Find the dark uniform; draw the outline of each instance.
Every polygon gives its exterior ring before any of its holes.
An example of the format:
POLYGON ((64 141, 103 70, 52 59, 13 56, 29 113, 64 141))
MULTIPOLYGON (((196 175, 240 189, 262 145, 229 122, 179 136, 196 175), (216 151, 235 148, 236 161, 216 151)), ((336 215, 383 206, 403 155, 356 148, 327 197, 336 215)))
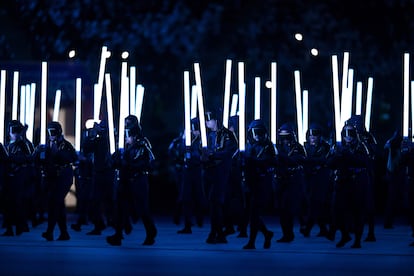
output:
POLYGON ((152 167, 152 162, 154 158, 149 141, 143 136, 141 127, 139 124, 136 116, 130 115, 125 120, 125 148, 123 152, 118 151, 114 153, 113 158, 114 166, 119 172, 119 181, 116 193, 117 209, 115 219, 115 234, 106 238, 106 240, 110 245, 117 246, 121 245, 124 231, 128 234, 132 229, 129 228, 131 219, 135 221, 141 218, 146 232, 146 237, 142 245, 153 245, 158 231, 150 214, 149 203, 149 184, 148 175, 152 167))
POLYGON ((352 248, 360 248, 364 223, 365 213, 367 206, 367 193, 369 188, 369 177, 370 159, 367 147, 358 139, 356 129, 350 125, 345 125, 341 133, 342 139, 341 145, 336 146, 329 155, 327 163, 329 167, 335 170, 334 211, 334 216, 330 231, 329 239, 334 240, 336 229, 339 229, 341 233, 341 239, 335 246, 342 247, 351 240, 350 232, 353 228, 355 235, 355 239, 352 248))
POLYGON ((203 213, 205 209, 206 201, 203 189, 201 161, 200 159, 201 155, 201 144, 199 122, 197 118, 191 119, 192 132, 191 130, 192 136, 191 146, 186 149, 184 161, 182 185, 181 186, 178 198, 182 206, 182 212, 184 216, 184 228, 178 231, 179 234, 187 234, 192 233, 191 227, 193 223, 192 220, 192 216, 195 215, 198 226, 202 226, 203 220, 203 213))
POLYGON ((288 124, 283 124, 278 131, 278 141, 277 148, 278 154, 276 160, 276 193, 278 205, 280 213, 280 222, 283 236, 276 242, 290 242, 294 240, 294 219, 300 215, 302 201, 303 197, 304 179, 303 166, 306 155, 305 151, 302 145, 298 143, 297 139, 292 127, 288 124))
POLYGON ((59 240, 69 240, 70 238, 67 229, 65 198, 71 187, 73 180, 73 169, 72 165, 77 161, 77 155, 75 150, 71 143, 64 138, 62 134, 62 126, 57 122, 52 122, 48 124, 48 140, 46 145, 39 145, 35 151, 36 162, 41 163, 45 170, 45 177, 47 196, 48 206, 47 210, 48 214, 48 221, 47 230, 42 235, 47 241, 51 241, 54 239, 53 235, 56 224, 58 225, 60 232, 59 240))
POLYGON ((5 201, 4 224, 6 228, 6 232, 2 236, 12 236, 14 235, 12 227, 16 225, 16 236, 28 231, 29 231, 27 223, 27 207, 26 202, 28 194, 28 187, 30 179, 31 166, 33 161, 31 149, 24 138, 24 133, 25 129, 19 121, 14 120, 9 123, 10 142, 8 144, 6 149, 8 153, 8 164, 6 180, 3 190, 5 201))
POLYGON ((328 233, 327 225, 329 221, 329 216, 331 193, 332 190, 330 178, 330 174, 331 170, 326 166, 327 156, 330 150, 330 145, 322 138, 322 129, 316 125, 311 125, 306 134, 306 138, 307 140, 304 145, 306 152, 306 157, 304 165, 306 192, 309 200, 309 217, 305 229, 302 230, 305 237, 309 237, 312 227, 316 222, 319 227, 319 232, 317 236, 326 236, 328 233))
POLYGON ((255 243, 257 235, 260 230, 264 236, 264 248, 266 249, 270 248, 273 232, 268 230, 262 218, 265 209, 269 207, 272 199, 272 187, 274 171, 274 163, 276 155, 275 148, 268 136, 266 128, 261 120, 253 120, 248 127, 248 132, 249 142, 246 147, 245 158, 245 170, 246 184, 249 190, 250 214, 250 230, 249 241, 242 249, 255 249, 255 243))
POLYGON ((223 243, 227 243, 223 229, 224 225, 224 205, 227 199, 229 187, 231 166, 232 166, 232 157, 237 150, 237 139, 232 131, 218 124, 217 117, 211 112, 206 112, 206 124, 209 129, 207 140, 208 146, 203 151, 201 159, 203 163, 203 177, 206 193, 210 207, 210 216, 211 230, 206 241, 208 244, 223 243))
POLYGON ((7 172, 6 169, 7 169, 8 159, 8 155, 6 150, 2 143, 0 143, 0 213, 4 214, 4 205, 5 199, 4 190, 7 172))

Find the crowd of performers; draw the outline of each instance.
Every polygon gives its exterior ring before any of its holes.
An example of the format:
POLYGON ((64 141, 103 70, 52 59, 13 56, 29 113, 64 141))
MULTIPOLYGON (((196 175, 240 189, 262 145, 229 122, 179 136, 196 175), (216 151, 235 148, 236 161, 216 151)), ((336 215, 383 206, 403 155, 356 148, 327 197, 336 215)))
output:
MULTIPOLYGON (((340 236, 337 247, 343 247, 352 240, 351 248, 360 248, 362 240, 369 242, 376 241, 374 228, 377 209, 375 198, 375 187, 384 178, 387 184, 384 228, 393 228, 394 219, 399 213, 403 187, 408 187, 408 222, 414 231, 414 145, 397 132, 381 147, 371 133, 367 132, 360 116, 352 116, 343 126, 340 143, 328 143, 324 138, 322 127, 312 123, 306 133, 306 141, 303 145, 298 142, 293 126, 287 123, 281 125, 277 132, 277 145, 271 142, 267 128, 262 120, 254 120, 248 125, 246 151, 239 151, 238 138, 238 117, 230 117, 228 129, 223 126, 220 119, 213 110, 205 113, 207 133, 207 147, 201 145, 199 118, 191 119, 191 146, 185 146, 185 138, 181 135, 172 141, 168 150, 174 163, 178 197, 174 222, 178 225, 182 216, 184 225, 177 234, 191 234, 193 225, 203 226, 205 215, 209 217, 209 232, 205 243, 212 244, 227 243, 227 236, 235 234, 241 238, 248 238, 243 249, 255 249, 258 232, 263 235, 265 249, 270 248, 274 234, 266 225, 263 216, 276 209, 283 235, 275 240, 280 243, 289 243, 295 240, 295 224, 299 223, 301 236, 309 237, 313 228, 318 227, 319 232, 316 236, 334 241, 338 231, 340 236), (368 231, 363 238, 364 225, 368 231)), ((124 235, 131 233, 134 224, 139 220, 143 223, 146 235, 142 245, 153 245, 158 231, 150 212, 149 195, 149 175, 153 167, 154 157, 151 144, 144 134, 137 117, 130 115, 125 118, 125 147, 110 154, 108 128, 104 120, 83 131, 81 151, 77 153, 71 143, 64 138, 61 125, 57 122, 50 122, 47 127, 47 140, 45 144, 34 144, 25 137, 26 127, 14 119, 8 123, 9 139, 5 145, 0 145, 0 210, 3 216, 4 236, 20 235, 47 221, 47 226, 41 237, 53 242, 56 224, 59 230, 58 241, 70 240, 66 215, 65 197, 75 179, 77 203, 76 207, 77 221, 70 225, 72 231, 81 231, 84 225, 92 223, 94 228, 85 235, 101 235, 103 230, 109 227, 113 228, 114 234, 105 238, 107 243, 114 246, 121 246, 124 235)))

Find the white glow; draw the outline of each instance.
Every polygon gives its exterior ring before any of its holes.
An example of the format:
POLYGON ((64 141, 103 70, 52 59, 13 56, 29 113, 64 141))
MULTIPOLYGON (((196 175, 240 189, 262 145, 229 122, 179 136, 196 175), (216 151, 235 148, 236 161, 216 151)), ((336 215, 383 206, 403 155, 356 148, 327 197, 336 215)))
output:
POLYGON ((106 97, 108 116, 108 123, 109 139, 110 153, 112 154, 114 153, 116 149, 115 144, 115 134, 114 125, 113 106, 112 101, 111 82, 111 78, 109 73, 106 73, 105 76, 106 93, 106 97))
POLYGON ((18 102, 19 84, 19 72, 17 71, 15 71, 13 75, 13 89, 12 108, 12 120, 17 120, 18 118, 18 102))
POLYGON ((229 113, 230 97, 231 91, 230 93, 231 83, 231 74, 232 60, 227 59, 226 64, 225 83, 224 98, 223 117, 223 127, 228 128, 229 113))
POLYGON ((308 130, 309 122, 309 99, 308 101, 309 95, 308 90, 303 90, 303 104, 302 102, 303 108, 303 124, 302 128, 303 138, 303 144, 306 140, 306 131, 308 130))
POLYGON ((75 50, 70 50, 68 54, 69 59, 70 58, 74 58, 76 54, 75 50))
POLYGON ((187 147, 191 146, 191 127, 190 108, 191 108, 190 103, 190 88, 189 71, 184 71, 184 80, 183 84, 184 96, 184 110, 185 140, 185 144, 187 147))
POLYGON ((34 91, 32 91, 31 86, 32 85, 28 84, 26 86, 26 113, 25 118, 28 128, 26 132, 26 137, 31 141, 33 141, 33 131, 34 125, 33 127, 34 121, 34 103, 35 105, 34 91))
POLYGON ((203 95, 202 90, 201 75, 200 70, 199 63, 194 63, 195 81, 196 82, 197 98, 199 114, 200 127, 201 137, 201 143, 203 148, 207 148, 207 136, 204 111, 203 95))
POLYGON ((137 90, 136 97, 136 108, 135 106, 136 111, 136 115, 138 119, 139 122, 141 122, 142 112, 144 96, 145 89, 143 85, 139 84, 136 87, 136 92, 137 90))
POLYGON ((197 109, 198 111, 197 104, 197 89, 196 85, 192 85, 191 92, 191 110, 190 108, 191 115, 191 119, 197 117, 197 109))
POLYGON ((124 123, 125 118, 129 115, 129 92, 128 94, 129 81, 127 75, 127 64, 126 62, 122 62, 121 67, 121 87, 120 98, 119 127, 118 148, 123 150, 124 146, 124 137, 125 121, 124 123))
POLYGON ((270 89, 272 86, 272 82, 270 81, 266 81, 265 83, 265 87, 270 89))
POLYGON ((121 55, 122 59, 127 59, 129 56, 129 52, 128 51, 124 51, 124 53, 123 51, 121 55))
POLYGON ((407 138, 409 135, 409 84, 410 80, 409 79, 409 61, 410 57, 408 53, 404 53, 404 66, 403 87, 403 95, 404 99, 403 104, 403 137, 407 138))
POLYGON ((82 98, 82 79, 80 78, 76 78, 75 95, 75 150, 80 153, 81 147, 81 128, 82 108, 82 104, 81 106, 82 98))
POLYGON ((362 82, 358 81, 357 83, 356 90, 356 97, 355 114, 357 115, 361 115, 362 111, 362 82))
MULTIPOLYGON (((271 126, 270 127, 271 133, 270 137, 273 144, 276 145, 277 141, 277 89, 276 91, 277 85, 276 87, 277 81, 277 63, 272 61, 271 66, 271 77, 270 86, 266 86, 271 89, 271 95, 270 99, 271 105, 271 118, 270 122, 271 126)), ((266 84, 268 83, 267 81, 266 84)))
POLYGON ((318 56, 319 53, 317 49, 316 48, 312 48, 311 51, 311 55, 316 56, 318 56))
POLYGON ((26 122, 25 114, 26 116, 26 87, 25 85, 21 85, 20 92, 20 111, 19 120, 24 126, 26 122))
POLYGON ((244 74, 245 67, 244 66, 244 62, 238 62, 238 76, 239 98, 239 151, 241 152, 245 151, 245 108, 246 88, 244 74))
POLYGON ((0 143, 5 144, 5 104, 6 84, 6 70, 1 70, 0 83, 0 143))
POLYGON ((332 59, 332 66, 333 82, 334 104, 335 126, 335 134, 336 142, 340 142, 341 140, 341 132, 342 128, 341 123, 340 99, 339 92, 339 82, 338 67, 338 63, 337 56, 333 54, 332 59))
POLYGON ((98 78, 98 82, 96 88, 94 88, 94 103, 95 101, 94 110, 94 120, 99 120, 100 110, 101 101, 103 88, 103 84, 105 71, 106 63, 106 59, 110 57, 110 52, 108 52, 107 47, 103 45, 101 52, 101 56, 99 68, 98 78))
POLYGON ((61 90, 57 89, 59 90, 56 90, 55 99, 54 108, 53 117, 53 121, 58 122, 59 120, 60 103, 61 99, 61 90))
POLYGON ((48 67, 47 62, 42 62, 41 87, 41 115, 40 126, 41 124, 40 131, 40 144, 45 146, 46 142, 46 124, 47 116, 46 118, 47 104, 47 73, 48 67))
POLYGON ((347 95, 348 82, 348 78, 349 68, 348 70, 349 64, 349 52, 344 52, 343 70, 342 73, 342 88, 340 94, 341 92, 341 124, 343 127, 345 120, 349 119, 348 115, 348 111, 346 101, 348 100, 346 95, 347 95))
POLYGON ((232 97, 231 108, 230 112, 230 116, 235 116, 237 115, 238 105, 238 94, 233 94, 232 97))
POLYGON ((303 121, 302 106, 301 93, 302 95, 300 80, 300 72, 297 70, 294 71, 295 87, 296 109, 297 117, 298 140, 301 145, 304 141, 303 128, 303 121))
POLYGON ((255 77, 255 98, 254 102, 255 106, 254 113, 254 119, 260 119, 261 115, 260 116, 261 112, 261 93, 260 89, 261 81, 260 77, 255 77))
POLYGON ((130 114, 134 115, 138 115, 136 113, 136 105, 135 107, 136 101, 135 99, 136 95, 136 68, 135 66, 131 66, 130 69, 130 78, 129 76, 130 84, 130 93, 129 91, 130 97, 130 114))
POLYGON ((90 129, 94 127, 94 125, 95 121, 92 119, 87 119, 85 123, 85 127, 86 129, 90 129))
POLYGON ((351 117, 352 113, 353 93, 353 82, 354 70, 349 68, 348 73, 348 77, 347 79, 348 83, 344 91, 342 91, 342 95, 341 118, 341 122, 343 126, 347 120, 351 117))
POLYGON ((298 41, 302 41, 303 39, 303 35, 300 33, 296 33, 295 35, 295 39, 298 41))
POLYGON ((414 142, 414 107, 414 81, 411 81, 411 138, 412 142, 414 142))
POLYGON ((373 78, 371 77, 368 78, 367 97, 366 102, 365 121, 365 127, 367 131, 370 131, 371 116, 373 92, 373 78))

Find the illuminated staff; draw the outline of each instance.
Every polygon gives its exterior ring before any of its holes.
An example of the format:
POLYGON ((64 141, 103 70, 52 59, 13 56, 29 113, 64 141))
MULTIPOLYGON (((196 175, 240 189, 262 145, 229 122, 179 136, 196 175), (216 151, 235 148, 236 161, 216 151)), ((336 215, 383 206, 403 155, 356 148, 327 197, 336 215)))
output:
MULTIPOLYGON (((121 84, 120 101, 119 124, 119 129, 118 146, 119 150, 124 148, 124 137, 125 121, 124 123, 125 118, 129 115, 129 80, 127 74, 127 62, 122 62, 121 67, 121 84)), ((128 57, 127 52, 122 53, 122 58, 125 59, 128 57)))
POLYGON ((357 115, 361 115, 362 113, 362 82, 360 81, 357 82, 356 91, 356 96, 355 113, 357 115))
POLYGON ((135 113, 137 117, 139 122, 141 122, 142 113, 142 109, 143 105, 144 95, 145 89, 143 85, 139 84, 136 87, 135 106, 135 113))
POLYGON ((45 146, 46 142, 46 125, 47 95, 47 73, 48 67, 47 62, 42 62, 41 77, 41 102, 40 109, 41 107, 40 113, 41 117, 40 124, 40 144, 45 146))
POLYGON ((303 123, 302 128, 303 142, 305 142, 306 138, 306 131, 308 130, 309 122, 309 95, 308 90, 303 90, 303 103, 302 101, 303 109, 302 107, 303 113, 303 123))
POLYGON ((131 66, 130 69, 130 74, 129 78, 130 86, 129 90, 130 98, 130 114, 135 115, 137 115, 136 110, 136 93, 137 89, 136 80, 136 68, 135 66, 131 66))
POLYGON ((271 66, 271 80, 266 82, 266 87, 271 89, 270 94, 271 92, 270 101, 271 105, 270 120, 270 128, 271 132, 270 137, 273 144, 276 145, 277 141, 277 109, 276 111, 277 103, 277 92, 276 87, 277 89, 276 83, 277 85, 277 63, 272 61, 271 66))
POLYGON ((403 96, 404 100, 403 105, 403 136, 404 138, 408 138, 409 134, 409 84, 409 60, 410 58, 409 53, 405 53, 404 56, 404 65, 403 86, 403 96))
POLYGON ((228 128, 229 115, 230 101, 230 97, 231 91, 230 93, 231 83, 231 74, 232 60, 227 59, 226 64, 226 68, 225 83, 224 98, 223 117, 223 127, 228 128))
POLYGON ((25 87, 25 122, 27 124, 29 124, 29 122, 31 119, 30 109, 31 109, 30 105, 31 95, 31 88, 30 84, 26 84, 25 87))
POLYGON ((192 85, 191 92, 191 110, 190 108, 191 114, 191 119, 196 118, 197 116, 197 109, 198 111, 197 104, 198 104, 197 99, 197 87, 196 85, 192 85))
POLYGON ((341 142, 341 119, 340 100, 339 83, 338 64, 338 60, 336 55, 332 55, 332 66, 333 82, 334 106, 335 132, 335 136, 336 142, 341 142))
POLYGON ((411 138, 412 136, 411 140, 414 141, 413 133, 414 125, 414 109, 413 111, 414 103, 414 81, 411 81, 411 112, 411 138))
POLYGON ((245 139, 245 106, 246 90, 246 86, 244 78, 244 62, 238 62, 238 75, 239 97, 239 151, 244 153, 246 144, 245 139))
POLYGON ((370 131, 371 116, 372 106, 373 85, 373 78, 371 77, 368 78, 367 95, 366 103, 365 118, 365 127, 368 132, 370 131))
POLYGON ((34 135, 34 123, 35 111, 36 91, 36 83, 30 83, 32 84, 26 86, 26 92, 30 92, 28 93, 27 94, 26 99, 29 99, 29 102, 27 114, 26 113, 28 127, 27 134, 27 138, 31 141, 33 141, 34 135))
MULTIPOLYGON (((348 76, 349 68, 348 70, 349 64, 349 52, 344 52, 343 68, 342 73, 342 83, 341 96, 343 100, 344 96, 344 91, 346 91, 349 86, 348 80, 349 74, 348 76)), ((341 107, 341 113, 342 111, 343 104, 341 107)))
POLYGON ((255 91, 254 110, 254 119, 256 120, 261 118, 261 96, 260 92, 261 93, 260 89, 261 81, 260 77, 255 77, 255 91))
MULTIPOLYGON (((82 108, 81 102, 82 100, 82 79, 80 78, 76 78, 75 97, 75 150, 80 153, 81 147, 81 128, 82 108)), ((111 135, 111 132, 109 132, 109 135, 111 135)))
POLYGON ((341 125, 343 126, 347 120, 351 117, 352 113, 353 93, 353 80, 354 70, 352 69, 348 69, 347 78, 347 84, 344 89, 341 93, 341 125))
POLYGON ((238 101, 238 94, 233 94, 232 99, 230 112, 230 116, 235 116, 237 115, 238 101))
POLYGON ((12 109, 12 120, 17 120, 18 118, 18 101, 19 83, 19 72, 17 71, 15 71, 13 75, 13 90, 12 109))
POLYGON ((199 63, 194 63, 195 81, 196 82, 197 98, 199 114, 201 140, 201 143, 203 148, 207 148, 207 137, 205 121, 204 109, 203 96, 202 90, 201 75, 200 70, 199 63))
POLYGON ((26 123, 25 117, 26 111, 26 85, 22 85, 20 88, 20 111, 19 120, 24 126, 26 123))
POLYGON ((59 121, 60 102, 61 100, 61 90, 57 89, 59 90, 56 90, 54 106, 53 119, 53 121, 59 121))
POLYGON ((104 74, 105 74, 106 60, 110 57, 111 53, 112 52, 108 51, 106 46, 103 46, 101 52, 101 56, 99 68, 98 78, 98 82, 95 89, 94 90, 94 121, 99 121, 99 117, 101 101, 103 88, 104 74))
POLYGON ((6 72, 5 70, 1 70, 0 79, 0 143, 4 144, 5 142, 5 133, 4 129, 5 125, 5 106, 6 82, 6 72))
POLYGON ((184 122, 185 130, 184 128, 185 134, 185 143, 186 147, 190 147, 191 145, 191 124, 190 111, 191 107, 190 98, 190 86, 189 75, 189 71, 184 71, 184 81, 183 85, 184 95, 184 122))
POLYGON ((297 69, 295 72, 294 70, 295 89, 296 107, 297 119, 298 139, 301 144, 304 142, 303 127, 303 123, 302 104, 301 95, 302 93, 300 83, 300 73, 297 69))
POLYGON ((111 80, 110 75, 111 74, 107 73, 105 74, 106 94, 107 109, 108 115, 108 123, 109 139, 110 153, 112 154, 116 151, 115 144, 115 134, 114 127, 113 108, 112 99, 111 84, 111 80))

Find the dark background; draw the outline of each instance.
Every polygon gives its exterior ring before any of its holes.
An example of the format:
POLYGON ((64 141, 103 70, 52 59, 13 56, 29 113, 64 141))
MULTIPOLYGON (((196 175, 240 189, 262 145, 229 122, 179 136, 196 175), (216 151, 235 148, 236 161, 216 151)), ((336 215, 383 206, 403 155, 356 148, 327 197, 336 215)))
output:
MULTIPOLYGON (((331 56, 338 55, 340 67, 344 51, 350 51, 350 67, 355 69, 355 80, 363 82, 365 92, 368 77, 374 77, 373 111, 371 129, 381 145, 401 126, 402 111, 403 53, 412 51, 414 39, 414 1, 402 0, 329 1, 304 0, 224 0, 220 1, 194 0, 183 1, 153 0, 58 0, 10 0, 0 2, 0 67, 11 68, 24 65, 24 68, 40 67, 40 61, 47 61, 62 67, 61 72, 72 72, 67 78, 80 74, 85 78, 85 93, 91 93, 91 86, 97 79, 101 46, 106 45, 112 53, 107 70, 115 80, 120 77, 120 54, 126 50, 130 52, 127 64, 137 66, 138 82, 146 86, 142 120, 145 133, 151 141, 158 161, 153 177, 156 205, 167 207, 173 203, 175 191, 171 164, 168 160, 167 149, 170 141, 180 133, 183 123, 182 77, 184 69, 192 71, 194 62, 200 62, 206 107, 222 107, 226 58, 233 59, 233 73, 232 92, 237 93, 236 65, 239 60, 246 63, 246 80, 248 97, 252 95, 255 75, 262 77, 262 82, 270 79, 270 62, 275 61, 278 65, 278 125, 285 122, 295 122, 294 84, 293 70, 301 70, 302 89, 308 89, 310 94, 310 121, 324 125, 327 138, 332 130, 333 110, 331 56), (68 52, 75 48, 78 54, 74 60, 69 61, 68 52), (293 38, 296 32, 303 33, 304 39, 300 42, 293 38), (309 52, 312 47, 319 49, 319 56, 313 57, 309 52)), ((71 106, 74 102, 73 94, 67 93, 63 95, 62 107, 71 106)), ((247 122, 252 118, 252 101, 247 99, 247 122)), ((268 103, 264 100, 263 109, 264 119, 268 118, 268 103)), ((119 89, 113 88, 114 100, 116 105, 119 89)))

